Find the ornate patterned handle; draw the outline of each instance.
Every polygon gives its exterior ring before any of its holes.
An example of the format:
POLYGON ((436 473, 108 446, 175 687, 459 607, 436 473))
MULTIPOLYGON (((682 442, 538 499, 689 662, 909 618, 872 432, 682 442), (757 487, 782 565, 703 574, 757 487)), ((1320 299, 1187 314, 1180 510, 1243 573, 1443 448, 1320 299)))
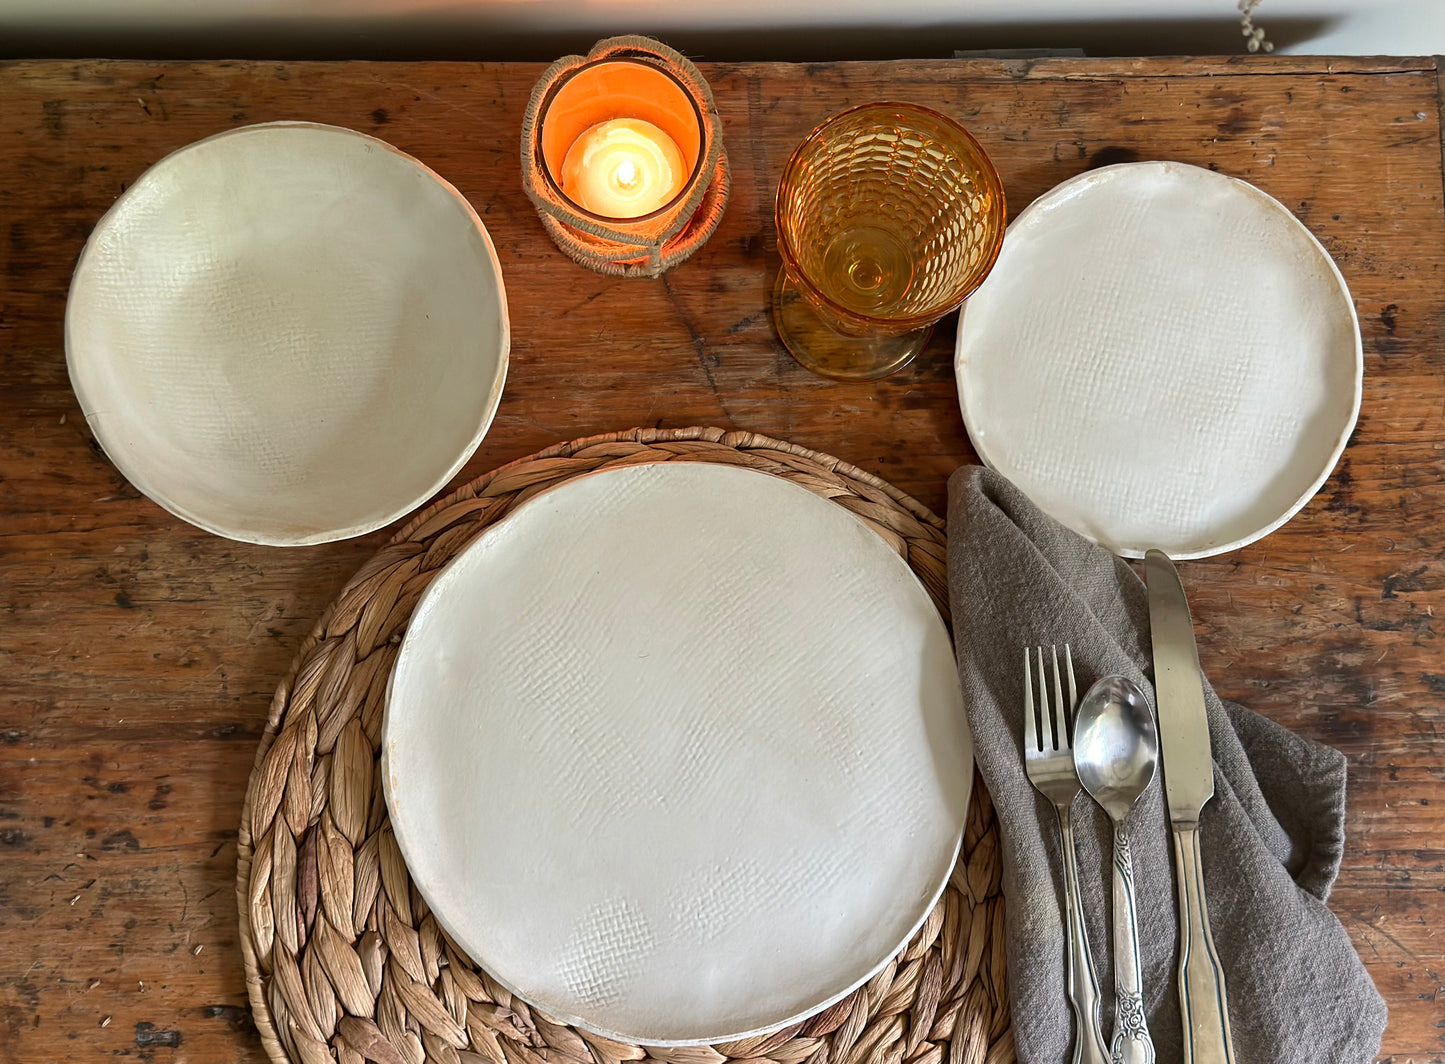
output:
POLYGON ((1175 826, 1175 856, 1180 922, 1180 950, 1179 987, 1184 1039, 1183 1064, 1234 1064, 1224 975, 1213 943, 1204 895, 1198 826, 1175 826))
POLYGON ((1072 1059, 1073 1064, 1108 1064, 1109 1052, 1102 1033, 1100 1017, 1100 995, 1083 917, 1074 840, 1070 817, 1070 805, 1061 804, 1055 807, 1059 817, 1063 848, 1064 901, 1068 936, 1067 967, 1066 975, 1069 1000, 1074 1016, 1076 1034, 1072 1059))
POLYGON ((1114 960, 1116 988, 1116 1027, 1111 1049, 1112 1064, 1153 1064, 1155 1051, 1147 1026, 1142 993, 1141 963, 1137 938, 1136 906, 1130 844, 1125 820, 1115 824, 1113 886, 1114 960))

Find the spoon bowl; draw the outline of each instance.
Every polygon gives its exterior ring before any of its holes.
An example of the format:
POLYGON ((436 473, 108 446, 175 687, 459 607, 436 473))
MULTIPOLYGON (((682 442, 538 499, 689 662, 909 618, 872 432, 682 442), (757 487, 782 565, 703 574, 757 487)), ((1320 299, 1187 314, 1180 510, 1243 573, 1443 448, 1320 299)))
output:
POLYGON ((1137 685, 1124 676, 1106 676, 1097 681, 1084 696, 1077 709, 1074 742, 1074 759, 1080 780, 1084 787, 1115 821, 1122 820, 1153 778, 1157 769, 1159 746, 1156 724, 1146 697, 1137 685))

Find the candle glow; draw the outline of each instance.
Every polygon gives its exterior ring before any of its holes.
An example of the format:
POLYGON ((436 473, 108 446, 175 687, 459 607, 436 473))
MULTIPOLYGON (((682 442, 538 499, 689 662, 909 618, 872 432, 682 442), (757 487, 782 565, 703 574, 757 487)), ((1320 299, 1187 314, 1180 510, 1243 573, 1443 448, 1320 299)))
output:
POLYGON ((622 118, 598 123, 582 133, 567 151, 561 172, 563 192, 578 205, 595 214, 613 218, 636 218, 661 208, 676 196, 687 180, 677 143, 656 125, 639 119, 622 118))

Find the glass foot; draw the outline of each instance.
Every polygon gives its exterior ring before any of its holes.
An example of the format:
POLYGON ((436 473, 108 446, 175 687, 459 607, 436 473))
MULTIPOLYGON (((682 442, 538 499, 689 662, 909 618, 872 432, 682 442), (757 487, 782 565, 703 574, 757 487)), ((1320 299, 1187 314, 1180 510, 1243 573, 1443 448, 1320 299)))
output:
POLYGON ((819 316, 783 271, 779 271, 773 294, 773 317, 778 334, 794 359, 812 372, 831 379, 861 381, 880 379, 897 371, 911 362, 926 344, 932 331, 932 325, 901 336, 853 337, 838 333, 819 316))

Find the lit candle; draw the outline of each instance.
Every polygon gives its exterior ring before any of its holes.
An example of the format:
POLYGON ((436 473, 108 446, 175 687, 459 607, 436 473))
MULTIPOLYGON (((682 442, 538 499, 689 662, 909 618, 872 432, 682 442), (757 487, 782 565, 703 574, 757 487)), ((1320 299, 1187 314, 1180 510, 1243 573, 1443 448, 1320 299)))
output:
POLYGON ((568 149, 562 168, 562 191, 577 204, 594 214, 612 218, 636 218, 659 209, 674 198, 687 181, 677 143, 656 125, 639 119, 621 118, 599 123, 586 130, 568 149))

